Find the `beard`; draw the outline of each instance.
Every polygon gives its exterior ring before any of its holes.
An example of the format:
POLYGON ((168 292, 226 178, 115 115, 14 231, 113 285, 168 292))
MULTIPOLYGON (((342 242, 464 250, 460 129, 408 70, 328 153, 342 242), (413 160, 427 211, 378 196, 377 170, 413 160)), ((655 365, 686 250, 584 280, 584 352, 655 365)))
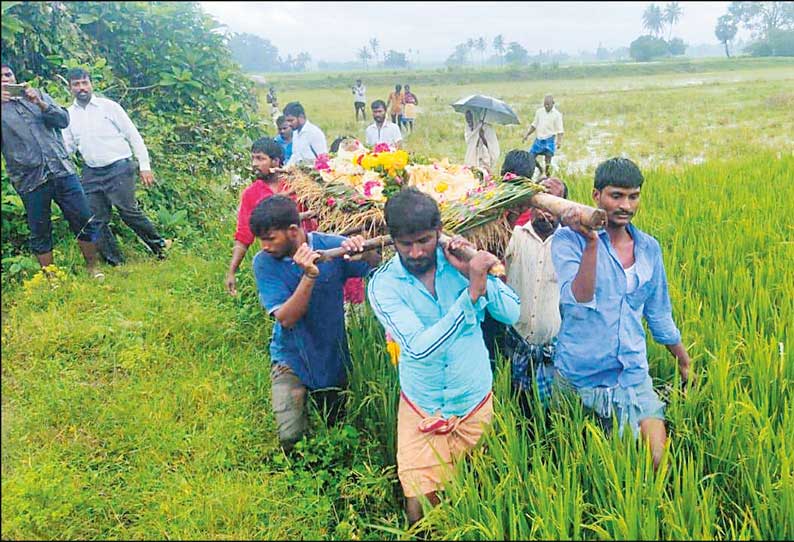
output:
POLYGON ((436 256, 434 252, 433 255, 417 259, 411 259, 399 255, 401 263, 407 271, 414 275, 422 275, 433 268, 436 262, 435 260, 436 256))
POLYGON ((556 221, 551 222, 543 218, 539 217, 532 221, 532 227, 538 234, 543 235, 547 235, 554 231, 560 222, 556 221))

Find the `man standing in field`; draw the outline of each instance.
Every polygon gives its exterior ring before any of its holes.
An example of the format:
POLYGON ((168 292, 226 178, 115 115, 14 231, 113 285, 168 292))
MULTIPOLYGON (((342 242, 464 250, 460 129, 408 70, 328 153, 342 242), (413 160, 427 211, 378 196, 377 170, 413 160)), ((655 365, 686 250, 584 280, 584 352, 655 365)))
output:
POLYGON ((402 85, 396 83, 394 91, 390 93, 386 101, 389 107, 389 113, 391 118, 391 122, 401 126, 402 122, 402 114, 403 100, 402 85))
POLYGON ((30 232, 29 246, 44 270, 53 264, 51 206, 53 199, 57 203, 77 240, 89 273, 93 278, 104 279, 104 274, 99 270, 96 241, 99 231, 73 164, 69 159, 63 144, 61 130, 69 125, 70 119, 68 111, 57 105, 46 93, 27 86, 14 96, 9 85, 16 85, 16 77, 10 66, 2 64, 2 152, 10 181, 23 203, 30 232))
MULTIPOLYGON (((507 273, 507 283, 522 299, 520 319, 508 331, 511 355, 511 371, 513 388, 519 393, 519 403, 526 416, 529 411, 528 393, 532 391, 532 380, 537 381, 540 402, 545 404, 550 393, 551 379, 542 377, 552 373, 555 343, 560 324, 558 281, 552 258, 552 236, 559 226, 559 218, 539 208, 532 208, 531 220, 524 224, 515 226, 505 254, 507 273)), ((561 198, 567 198, 567 186, 558 178, 547 178, 540 183, 546 188, 548 193, 561 198)))
POLYGON ((442 488, 454 461, 477 444, 492 417, 492 374, 480 327, 485 310, 502 323, 513 324, 519 317, 519 298, 501 281, 488 275, 489 268, 500 261, 494 255, 481 250, 468 262, 453 255, 457 248, 473 245, 461 238, 453 239, 444 250, 439 244, 441 221, 438 205, 431 197, 413 188, 407 188, 393 196, 385 205, 385 219, 397 253, 394 257, 373 275, 368 286, 368 298, 376 316, 400 349, 398 366, 401 391, 397 432, 397 460, 398 474, 406 499, 406 512, 411 525, 423 516, 418 496, 425 495, 433 505, 439 502, 436 492, 442 488))
POLYGON ((355 85, 351 87, 352 93, 354 97, 354 109, 357 122, 359 117, 359 111, 361 114, 361 120, 366 120, 365 108, 366 100, 366 87, 362 83, 362 79, 357 79, 355 85))
MULTIPOLYGON (((544 155, 546 164, 545 175, 549 177, 552 159, 556 151, 561 148, 562 138, 564 132, 563 125, 562 115, 554 106, 554 100, 551 94, 544 96, 544 104, 542 108, 537 109, 529 130, 522 139, 525 143, 533 132, 537 131, 536 138, 529 152, 534 156, 544 155)), ((539 169, 540 165, 536 164, 539 169)))
POLYGON ((396 147, 400 147, 402 140, 402 135, 399 127, 386 119, 386 104, 381 100, 376 100, 371 104, 372 114, 374 122, 368 126, 365 133, 366 143, 371 148, 380 143, 386 143, 396 147))
POLYGON ((650 444, 655 468, 659 465, 667 438, 664 420, 664 405, 654 390, 648 367, 645 333, 642 322, 644 318, 656 342, 664 345, 677 358, 682 380, 686 384, 690 371, 690 359, 673 319, 661 249, 656 239, 633 226, 630 222, 638 209, 643 176, 634 162, 625 158, 612 158, 600 164, 595 171, 593 198, 597 206, 607 212, 608 221, 605 230, 596 232, 582 225, 580 212, 575 209, 564 216, 563 221, 571 226, 558 229, 553 238, 552 255, 558 277, 562 319, 554 362, 555 369, 554 380, 558 388, 573 390, 606 427, 610 427, 613 416, 618 420, 620 434, 628 424, 636 437, 640 433, 650 444))
POLYGON ((94 95, 89 73, 81 68, 72 68, 68 74, 69 86, 75 101, 68 109, 72 123, 62 131, 67 152, 79 151, 85 162, 81 181, 91 209, 97 220, 100 233, 98 241, 99 252, 108 263, 115 266, 125 262, 116 238, 109 225, 111 217, 112 207, 116 208, 121 218, 159 259, 163 258, 172 241, 164 239, 139 207, 135 194, 136 175, 145 187, 151 187, 154 182, 148 151, 140 134, 123 108, 112 100, 94 95))
POLYGON ((363 239, 360 235, 349 238, 317 232, 306 232, 299 224, 298 208, 291 199, 282 195, 275 195, 261 202, 251 214, 250 229, 261 241, 262 249, 254 258, 253 267, 261 304, 275 320, 270 347, 271 364, 272 405, 278 428, 278 438, 286 452, 306 433, 308 425, 306 405, 308 396, 312 397, 327 414, 328 423, 332 424, 343 415, 345 398, 338 392, 347 386, 347 372, 351 366, 345 326, 343 299, 343 285, 349 277, 364 277, 381 260, 378 251, 364 253, 364 261, 350 261, 346 257, 318 263, 319 250, 343 247, 350 253, 363 252, 363 239))
POLYGON ((293 143, 292 156, 287 162, 287 166, 304 163, 313 165, 317 156, 328 152, 327 142, 324 134, 320 128, 307 120, 303 106, 298 102, 291 102, 284 108, 284 115, 292 130, 293 143))

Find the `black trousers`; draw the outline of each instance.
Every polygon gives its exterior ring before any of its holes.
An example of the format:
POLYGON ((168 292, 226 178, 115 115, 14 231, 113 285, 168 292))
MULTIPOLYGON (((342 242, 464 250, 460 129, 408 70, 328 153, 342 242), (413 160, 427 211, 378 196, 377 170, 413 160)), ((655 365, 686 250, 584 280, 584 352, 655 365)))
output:
POLYGON ((152 251, 156 255, 161 255, 165 245, 165 241, 141 210, 135 197, 135 188, 137 173, 137 163, 131 159, 121 160, 100 168, 84 167, 82 182, 92 213, 99 224, 99 237, 97 243, 100 254, 111 265, 123 264, 124 258, 117 241, 109 226, 113 206, 115 206, 121 218, 152 251))

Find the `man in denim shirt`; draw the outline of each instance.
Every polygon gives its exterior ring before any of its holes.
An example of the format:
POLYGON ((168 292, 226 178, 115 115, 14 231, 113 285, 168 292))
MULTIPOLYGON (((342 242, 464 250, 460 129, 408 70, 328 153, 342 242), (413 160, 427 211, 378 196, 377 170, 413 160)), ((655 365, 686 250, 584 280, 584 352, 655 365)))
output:
POLYGON ((360 236, 348 238, 316 232, 307 232, 301 227, 297 204, 287 196, 276 194, 261 201, 250 216, 250 230, 261 240, 262 250, 254 257, 253 268, 261 303, 275 320, 270 347, 272 400, 281 446, 288 452, 307 430, 306 398, 309 394, 328 410, 328 423, 334 423, 343 413, 343 397, 337 392, 347 385, 347 372, 350 368, 350 356, 345 328, 343 286, 348 277, 364 277, 380 260, 379 253, 371 251, 363 255, 364 261, 350 261, 340 258, 318 264, 319 250, 343 247, 350 253, 362 252, 364 239, 360 236))
POLYGON ((681 341, 681 335, 673 320, 666 276, 660 246, 654 238, 630 224, 638 208, 643 177, 636 164, 625 158, 612 158, 599 165, 595 173, 593 197, 598 207, 606 211, 609 222, 604 230, 596 232, 581 225, 579 211, 567 212, 562 221, 569 226, 560 229, 554 234, 552 252, 559 283, 562 321, 554 363, 556 371, 555 379, 561 387, 575 390, 587 408, 591 409, 604 421, 618 420, 620 433, 628 423, 636 437, 639 432, 650 443, 655 467, 659 465, 667 437, 664 422, 664 406, 654 390, 648 368, 645 333, 642 322, 644 317, 656 342, 664 345, 677 358, 683 383, 689 378, 690 359, 681 341))
POLYGON ((492 373, 480 326, 486 310, 497 320, 506 324, 514 324, 519 316, 519 298, 503 281, 488 276, 488 270, 499 261, 494 255, 480 250, 468 263, 454 255, 456 248, 473 245, 462 238, 453 239, 443 250, 439 245, 441 222, 438 205, 430 196, 411 187, 390 198, 385 207, 385 217, 397 254, 372 276, 368 290, 368 298, 376 316, 400 348, 398 367, 401 395, 398 413, 397 446, 398 475, 406 498, 406 510, 409 522, 413 524, 423 516, 418 496, 425 495, 433 505, 439 503, 435 491, 442 489, 450 466, 479 441, 492 416, 492 373))
POLYGON ((69 159, 64 146, 60 130, 69 126, 69 113, 59 106, 45 93, 30 87, 25 88, 21 97, 13 97, 5 85, 16 84, 16 77, 10 66, 2 64, 2 153, 11 183, 23 202, 31 234, 29 241, 31 251, 35 254, 42 269, 53 264, 51 206, 53 199, 57 203, 77 240, 86 262, 89 274, 96 279, 105 278, 98 268, 97 249, 95 243, 99 231, 97 222, 93 218, 89 205, 73 164, 69 159))

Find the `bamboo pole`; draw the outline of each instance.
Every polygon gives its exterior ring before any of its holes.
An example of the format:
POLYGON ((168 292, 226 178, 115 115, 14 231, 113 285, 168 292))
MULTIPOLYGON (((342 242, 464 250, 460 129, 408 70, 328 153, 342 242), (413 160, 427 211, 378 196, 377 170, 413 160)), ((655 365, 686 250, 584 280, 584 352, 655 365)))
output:
MULTIPOLYGON (((382 235, 364 241, 364 251, 385 247, 394 244, 390 235, 382 235)), ((323 262, 350 254, 345 248, 340 247, 332 249, 318 251, 320 258, 316 261, 323 262)), ((471 260, 478 253, 478 249, 466 246, 458 249, 453 252, 454 255, 466 261, 471 260)), ((505 276, 505 269, 503 264, 497 263, 490 268, 489 274, 500 277, 505 276)), ((445 248, 452 238, 442 233, 439 238, 439 243, 445 248)))

